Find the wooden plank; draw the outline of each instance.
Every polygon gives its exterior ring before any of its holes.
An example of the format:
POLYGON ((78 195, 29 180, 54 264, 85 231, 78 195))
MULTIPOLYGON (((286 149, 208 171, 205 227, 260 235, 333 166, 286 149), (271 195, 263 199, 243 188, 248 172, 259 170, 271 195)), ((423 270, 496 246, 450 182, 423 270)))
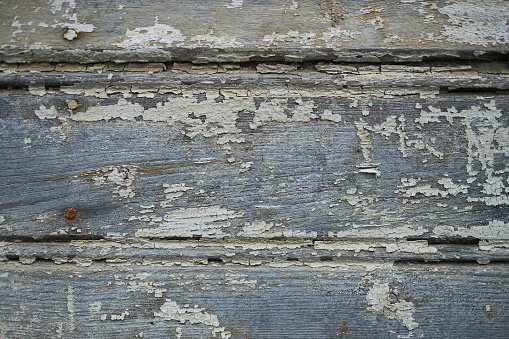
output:
POLYGON ((278 1, 246 2, 237 0, 207 1, 170 1, 146 4, 141 2, 116 0, 79 2, 58 0, 23 2, 7 0, 3 4, 6 10, 1 13, 0 44, 2 48, 2 61, 13 62, 49 61, 86 63, 112 61, 119 62, 184 60, 201 62, 220 61, 250 61, 270 58, 285 61, 320 60, 367 61, 411 60, 419 61, 429 57, 470 58, 499 58, 501 52, 507 53, 508 34, 505 25, 509 8, 504 0, 476 2, 463 0, 452 3, 405 1, 278 1))
POLYGON ((241 0, 144 2, 121 0, 76 2, 72 0, 22 1, 5 0, 0 19, 0 223, 0 338, 115 338, 119 337, 224 338, 505 338, 508 329, 509 191, 509 58, 508 3, 502 0, 441 2, 399 1, 281 1, 245 2, 241 0))
POLYGON ((1 285, 0 294, 0 332, 3 337, 14 338, 24 337, 107 338, 113 337, 228 338, 332 338, 400 338, 404 336, 426 337, 469 338, 478 337, 503 338, 507 329, 508 311, 508 268, 506 264, 483 266, 461 265, 417 265, 365 267, 361 264, 336 267, 278 268, 214 265, 189 266, 139 265, 123 266, 97 263, 89 267, 47 264, 30 265, 9 262, 0 264, 1 285))
POLYGON ((434 88, 330 88, 289 86, 226 88, 201 82, 200 86, 183 88, 170 85, 165 88, 150 85, 115 89, 111 94, 103 86, 62 86, 53 90, 36 88, 4 90, 0 95, 2 106, 2 215, 1 234, 4 238, 21 237, 101 237, 130 236, 156 238, 228 237, 343 238, 472 238, 486 240, 507 239, 507 206, 509 197, 507 185, 508 127, 507 96, 495 93, 440 93, 434 88), (64 210, 70 205, 79 212, 73 220, 64 218, 64 210), (75 100, 78 106, 71 111, 68 100, 75 100))

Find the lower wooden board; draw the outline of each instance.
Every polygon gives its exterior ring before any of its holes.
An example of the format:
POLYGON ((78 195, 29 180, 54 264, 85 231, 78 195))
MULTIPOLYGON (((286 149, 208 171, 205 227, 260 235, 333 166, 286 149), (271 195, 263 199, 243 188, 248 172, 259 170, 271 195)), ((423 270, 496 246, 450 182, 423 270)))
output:
POLYGON ((134 265, 127 266, 99 263, 86 267, 39 262, 32 265, 22 265, 16 262, 2 262, 0 268, 0 338, 141 338, 409 338, 506 338, 509 318, 509 271, 506 263, 486 266, 439 264, 364 267, 362 263, 333 268, 292 267, 282 268, 230 265, 165 266, 161 265, 144 266, 134 265))

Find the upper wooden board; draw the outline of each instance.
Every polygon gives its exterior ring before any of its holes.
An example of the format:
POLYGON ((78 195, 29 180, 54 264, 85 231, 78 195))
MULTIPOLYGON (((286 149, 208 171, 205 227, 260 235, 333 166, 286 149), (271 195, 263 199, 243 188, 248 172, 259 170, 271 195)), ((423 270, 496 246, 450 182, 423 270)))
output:
POLYGON ((205 1, 201 0, 152 2, 117 0, 107 1, 46 0, 28 1, 4 0, 2 4, 0 35, 1 60, 10 62, 61 61, 91 62, 96 61, 134 61, 186 59, 199 62, 217 59, 225 61, 248 61, 262 58, 276 58, 288 61, 310 58, 327 59, 375 60, 397 56, 407 60, 435 55, 453 57, 464 56, 481 58, 492 52, 508 51, 509 37, 508 21, 509 5, 504 0, 478 1, 420 1, 414 0, 386 1, 322 0, 251 1, 235 0, 205 1))

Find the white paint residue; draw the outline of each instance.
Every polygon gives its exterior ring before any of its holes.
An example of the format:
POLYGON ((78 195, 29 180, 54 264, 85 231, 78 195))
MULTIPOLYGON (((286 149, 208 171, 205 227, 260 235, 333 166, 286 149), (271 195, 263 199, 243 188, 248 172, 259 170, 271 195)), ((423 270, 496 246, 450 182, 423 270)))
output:
POLYGON ((481 5, 476 1, 462 1, 453 3, 438 9, 440 13, 449 16, 448 21, 452 25, 444 25, 440 35, 445 36, 448 41, 464 44, 479 45, 485 47, 499 45, 504 45, 509 43, 508 17, 509 9, 506 2, 494 2, 489 5, 481 5))
POLYGON ((53 119, 58 117, 58 114, 56 108, 53 106, 49 107, 51 108, 47 108, 43 105, 40 105, 39 110, 35 110, 34 112, 38 118, 43 120, 46 119, 53 119))
POLYGON ((167 289, 163 287, 166 284, 163 282, 157 282, 146 280, 149 276, 149 274, 145 274, 141 273, 142 274, 136 274, 128 275, 129 281, 127 282, 123 281, 121 282, 117 282, 118 285, 127 285, 127 291, 142 291, 148 294, 152 294, 153 293, 155 297, 162 297, 163 293, 167 292, 167 289))
POLYGON ((506 161, 509 156, 509 129, 498 120, 502 117, 502 112, 496 108, 495 99, 483 104, 484 107, 476 106, 460 111, 453 107, 443 110, 428 105, 428 110, 421 110, 420 117, 415 120, 422 125, 430 123, 437 123, 444 119, 451 125, 458 124, 464 125, 467 142, 467 161, 466 170, 469 176, 468 183, 475 182, 481 186, 484 196, 478 197, 467 197, 468 201, 474 202, 479 201, 491 206, 509 203, 509 188, 503 182, 509 180, 509 166, 505 166, 500 170, 496 171, 495 166, 499 165, 495 161, 506 161))
POLYGON ((110 318, 113 322, 114 321, 124 320, 126 316, 128 316, 130 314, 128 310, 127 310, 118 315, 112 314, 111 314, 110 318))
POLYGON ((76 4, 75 0, 53 0, 51 4, 51 10, 52 14, 56 14, 56 12, 58 12, 62 10, 62 7, 64 3, 67 3, 68 7, 72 9, 74 9, 76 8, 76 4))
POLYGON ((7 219, 5 217, 0 215, 0 224, 1 224, 7 219))
POLYGON ((190 38, 191 43, 185 46, 188 47, 208 47, 225 48, 242 47, 245 45, 239 41, 236 37, 232 36, 214 36, 212 29, 208 34, 202 35, 195 35, 190 38))
POLYGON ((30 94, 35 95, 42 96, 46 94, 45 84, 30 84, 29 87, 29 92, 30 94))
POLYGON ((409 302, 402 299, 398 300, 399 296, 397 289, 390 289, 388 283, 375 283, 372 288, 368 292, 366 298, 368 305, 368 311, 375 313, 382 314, 390 319, 402 321, 405 326, 410 331, 418 327, 420 325, 414 321, 413 316, 416 310, 412 302, 409 302))
POLYGON ((280 34, 275 32, 269 35, 264 35, 263 41, 266 45, 273 46, 285 46, 291 44, 299 45, 302 47, 311 47, 316 44, 316 33, 300 33, 299 31, 295 31, 291 30, 283 34, 280 34))
POLYGON ((193 324, 203 324, 212 327, 211 332, 212 336, 216 338, 216 334, 219 334, 221 338, 227 339, 231 337, 231 333, 225 330, 225 327, 221 327, 217 315, 206 312, 204 308, 200 308, 198 305, 194 305, 194 307, 186 306, 181 307, 174 301, 166 298, 166 302, 161 307, 159 312, 154 312, 154 315, 169 321, 174 320, 179 322, 182 324, 188 323, 193 324))
POLYGON ((373 174, 377 177, 379 177, 381 174, 379 169, 374 167, 372 168, 359 168, 359 173, 373 174))
MULTIPOLYGON (((69 40, 74 40, 77 36, 76 32, 77 33, 84 32, 93 32, 96 27, 95 26, 91 24, 87 24, 79 23, 75 22, 77 23, 59 23, 51 25, 51 27, 56 28, 66 28, 70 31, 73 31, 76 35, 72 37, 65 37, 69 40)), ((69 34, 73 34, 72 32, 68 32, 69 34)))
POLYGON ((140 48, 169 47, 179 42, 183 42, 185 38, 181 31, 171 26, 164 24, 159 24, 157 17, 154 26, 138 27, 132 30, 127 29, 126 36, 128 37, 121 43, 113 44, 123 48, 140 48))
POLYGON ((320 116, 322 120, 327 120, 332 121, 337 123, 341 122, 342 119, 340 115, 338 114, 333 114, 331 110, 325 109, 321 116, 320 116))
MULTIPOLYGON (((90 107, 84 112, 77 112, 71 117, 75 121, 91 121, 110 120, 116 118, 120 118, 124 120, 135 121, 137 117, 148 121, 165 122, 172 125, 180 121, 185 127, 184 134, 192 139, 197 136, 216 137, 216 142, 221 145, 231 142, 245 142, 245 137, 241 135, 242 130, 237 127, 236 123, 239 117, 239 113, 244 111, 253 112, 255 117, 249 127, 254 129, 269 122, 308 122, 319 117, 312 112, 315 106, 313 101, 304 101, 300 99, 295 100, 297 107, 289 109, 288 99, 281 99, 277 98, 262 102, 257 110, 253 97, 234 97, 218 102, 207 100, 199 102, 196 98, 174 97, 163 103, 157 103, 156 107, 145 109, 139 104, 129 102, 123 98, 119 99, 118 103, 113 105, 90 107)), ((336 121, 339 117, 331 116, 336 121)), ((38 110, 36 114, 43 116, 38 110)))
MULTIPOLYGON (((426 233, 428 230, 422 227, 406 226, 400 226, 388 227, 387 225, 383 225, 361 226, 353 225, 351 230, 332 232, 328 232, 328 237, 333 238, 354 238, 361 234, 363 238, 380 238, 399 239, 411 237, 416 236, 420 236, 426 233)), ((380 212, 380 215, 384 215, 384 213, 388 213, 390 211, 380 212)))
POLYGON ((102 302, 100 301, 96 301, 88 304, 88 311, 92 313, 97 313, 101 311, 102 306, 102 302))
POLYGON ((257 280, 255 279, 247 279, 248 275, 240 273, 227 272, 225 275, 225 283, 229 285, 246 285, 253 288, 256 286, 257 280))
POLYGON ((135 194, 130 186, 131 186, 135 179, 136 172, 136 168, 133 166, 117 166, 113 167, 109 167, 97 172, 91 173, 86 173, 82 175, 95 175, 93 179, 96 185, 112 185, 116 186, 112 192, 117 195, 121 198, 131 198, 135 196, 135 194))
POLYGON ((176 200, 183 195, 186 191, 194 189, 191 187, 186 187, 184 183, 180 184, 163 184, 166 200, 160 203, 161 207, 170 207, 172 206, 172 202, 176 200))
POLYGON ((433 231, 433 234, 439 238, 454 237, 454 236, 467 237, 471 237, 476 238, 482 240, 509 240, 509 225, 503 221, 497 220, 489 221, 487 225, 479 226, 463 226, 459 227, 449 226, 436 226, 433 231))
POLYGON ((138 117, 151 121, 166 122, 171 125, 177 122, 183 123, 186 128, 184 134, 191 138, 193 138, 199 135, 206 137, 217 137, 217 144, 223 144, 230 142, 244 142, 244 137, 237 135, 242 131, 235 125, 238 118, 238 113, 245 110, 250 111, 255 111, 256 109, 253 98, 231 98, 220 103, 210 100, 198 102, 196 98, 177 97, 171 98, 166 103, 157 103, 155 108, 144 109, 141 105, 129 103, 125 99, 121 98, 116 105, 91 107, 85 112, 78 112, 73 116, 73 120, 78 121, 89 121, 108 120, 116 118, 133 121, 138 117))
POLYGON ((442 185, 444 189, 436 188, 426 185, 417 186, 417 183, 421 181, 421 179, 409 178, 401 178, 401 184, 398 190, 395 191, 395 193, 401 193, 405 197, 415 197, 418 193, 428 197, 431 196, 438 196, 445 197, 449 195, 455 196, 460 193, 466 194, 468 190, 469 186, 467 185, 462 185, 454 183, 449 177, 443 177, 438 180, 438 184, 442 185))
POLYGON ((401 252, 421 254, 424 253, 435 253, 438 251, 436 247, 430 246, 426 240, 413 241, 401 240, 378 240, 366 241, 345 240, 341 241, 314 241, 314 249, 333 250, 345 250, 357 252, 366 251, 372 252, 379 248, 385 248, 387 253, 401 252))
POLYGON ((69 314, 69 332, 70 332, 74 331, 76 327, 75 318, 75 310, 74 289, 72 285, 68 284, 67 299, 67 307, 69 314))
POLYGON ((242 217, 242 213, 228 210, 219 206, 205 207, 183 208, 165 214, 162 222, 158 223, 156 228, 146 228, 139 230, 135 233, 135 237, 169 237, 173 236, 190 237, 199 235, 206 237, 221 237, 226 235, 222 230, 231 226, 230 220, 242 217))
POLYGON ((227 8, 242 8, 243 2, 243 0, 231 0, 231 3, 226 5, 227 8))
POLYGON ((354 40, 356 36, 361 34, 360 32, 341 29, 340 27, 333 27, 324 32, 321 39, 325 44, 326 47, 330 48, 334 48, 341 47, 344 42, 348 42, 354 40))
POLYGON ((243 162, 245 163, 241 163, 240 166, 239 172, 241 173, 246 172, 250 169, 253 163, 254 162, 243 162))
POLYGON ((255 221, 251 222, 248 222, 243 226, 241 231, 236 236, 243 237, 248 237, 271 238, 277 237, 294 238, 314 238, 317 236, 317 232, 313 231, 309 232, 301 230, 290 229, 286 229, 283 224, 273 222, 259 221, 255 221))

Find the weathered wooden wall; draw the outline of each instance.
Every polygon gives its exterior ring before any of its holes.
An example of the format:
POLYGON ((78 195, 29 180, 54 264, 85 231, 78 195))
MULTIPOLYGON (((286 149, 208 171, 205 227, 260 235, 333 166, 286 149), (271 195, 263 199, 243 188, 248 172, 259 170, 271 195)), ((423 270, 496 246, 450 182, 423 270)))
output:
POLYGON ((509 7, 506 1, 214 1, 165 2, 52 0, 48 1, 3 1, 0 52, 0 338, 115 338, 119 337, 224 338, 505 338, 509 329, 509 113, 508 19, 509 7))

